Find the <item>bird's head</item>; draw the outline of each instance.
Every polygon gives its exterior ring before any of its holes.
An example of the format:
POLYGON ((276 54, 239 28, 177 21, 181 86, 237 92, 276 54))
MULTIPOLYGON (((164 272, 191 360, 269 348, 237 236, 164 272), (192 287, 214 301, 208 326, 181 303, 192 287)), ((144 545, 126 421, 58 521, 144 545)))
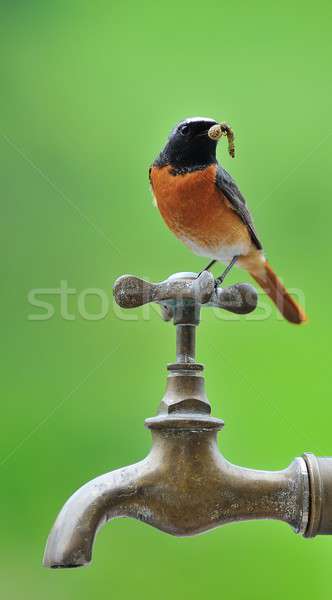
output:
POLYGON ((217 123, 214 119, 199 117, 185 119, 175 126, 171 132, 166 145, 159 157, 159 162, 167 163, 177 168, 212 164, 216 162, 216 148, 218 140, 225 134, 225 125, 217 123))

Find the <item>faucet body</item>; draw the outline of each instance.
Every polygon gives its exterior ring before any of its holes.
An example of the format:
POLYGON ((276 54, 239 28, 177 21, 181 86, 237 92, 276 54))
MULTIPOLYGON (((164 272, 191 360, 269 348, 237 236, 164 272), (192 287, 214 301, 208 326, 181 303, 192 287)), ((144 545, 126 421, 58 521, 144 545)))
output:
MULTIPOLYGON (((180 299, 162 298, 165 318, 173 318, 177 329, 176 363, 169 365, 166 391, 161 401, 157 416, 146 420, 146 426, 152 431, 152 449, 145 459, 133 465, 100 476, 83 486, 69 499, 60 512, 49 537, 44 558, 44 565, 52 568, 81 566, 90 563, 95 534, 104 523, 115 517, 132 517, 151 525, 166 533, 178 536, 191 536, 230 522, 257 519, 277 519, 289 524, 295 532, 311 537, 319 533, 332 533, 332 458, 318 459, 312 455, 294 459, 288 468, 278 471, 251 470, 234 465, 225 459, 218 449, 217 435, 224 422, 211 416, 211 408, 204 389, 203 366, 195 362, 195 328, 199 321, 199 307, 203 300, 211 302, 211 281, 204 273, 205 283, 187 275, 167 280, 168 287, 162 293, 171 296, 171 283, 175 281, 181 293, 180 299)), ((129 297, 132 306, 133 282, 129 297)), ((122 303, 126 306, 122 287, 122 303)))
POLYGON ((90 563, 95 534, 102 524, 116 517, 133 517, 174 536, 191 536, 232 521, 252 519, 279 519, 291 525, 295 531, 301 531, 305 522, 305 500, 307 496, 307 476, 303 459, 297 459, 285 470, 272 472, 247 469, 230 464, 220 453, 217 444, 217 423, 200 421, 188 415, 181 421, 174 422, 160 421, 152 425, 153 446, 150 453, 143 461, 98 477, 81 488, 68 500, 59 515, 50 538, 45 556, 44 565, 55 567, 73 567, 90 563))

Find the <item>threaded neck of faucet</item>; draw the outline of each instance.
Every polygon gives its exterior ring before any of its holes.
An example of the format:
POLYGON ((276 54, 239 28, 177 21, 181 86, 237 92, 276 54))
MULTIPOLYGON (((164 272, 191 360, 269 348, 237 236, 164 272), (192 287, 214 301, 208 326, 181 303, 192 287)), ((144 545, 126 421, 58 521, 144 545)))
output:
POLYGON ((176 363, 195 363, 196 347, 196 326, 192 324, 177 324, 176 327, 176 363))
POLYGON ((210 416, 211 407, 205 392, 205 388, 203 372, 203 365, 196 363, 196 329, 200 321, 200 304, 190 299, 176 301, 173 307, 173 321, 176 328, 176 362, 167 366, 168 374, 166 390, 159 406, 158 415, 145 421, 146 425, 151 429, 186 430, 201 432, 220 429, 223 425, 223 421, 210 416))

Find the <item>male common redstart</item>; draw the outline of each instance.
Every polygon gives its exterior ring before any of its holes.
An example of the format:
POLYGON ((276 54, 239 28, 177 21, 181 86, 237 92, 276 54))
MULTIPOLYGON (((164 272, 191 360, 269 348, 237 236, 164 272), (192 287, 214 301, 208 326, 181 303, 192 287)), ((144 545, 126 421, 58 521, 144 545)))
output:
POLYGON ((218 260, 228 263, 228 267, 215 282, 221 283, 226 274, 235 263, 248 271, 274 302, 285 318, 292 323, 300 324, 306 320, 305 313, 289 294, 270 266, 264 256, 262 245, 256 233, 252 219, 244 198, 232 178, 216 159, 216 149, 218 140, 224 135, 228 136, 230 154, 234 155, 232 130, 225 124, 208 118, 195 117, 184 120, 173 129, 166 145, 150 169, 150 181, 155 201, 164 220, 172 232, 195 253, 212 259, 207 269, 218 260))

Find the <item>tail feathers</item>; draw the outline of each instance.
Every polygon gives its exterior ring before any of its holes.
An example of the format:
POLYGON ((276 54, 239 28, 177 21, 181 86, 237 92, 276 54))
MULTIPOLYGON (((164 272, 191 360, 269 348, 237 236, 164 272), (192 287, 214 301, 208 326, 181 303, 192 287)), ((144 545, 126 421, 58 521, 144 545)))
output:
POLYGON ((250 274, 263 289, 272 300, 285 318, 290 322, 296 324, 301 324, 308 320, 304 311, 295 301, 290 295, 284 286, 278 278, 267 261, 265 261, 262 265, 261 263, 259 270, 254 269, 250 270, 250 274))

